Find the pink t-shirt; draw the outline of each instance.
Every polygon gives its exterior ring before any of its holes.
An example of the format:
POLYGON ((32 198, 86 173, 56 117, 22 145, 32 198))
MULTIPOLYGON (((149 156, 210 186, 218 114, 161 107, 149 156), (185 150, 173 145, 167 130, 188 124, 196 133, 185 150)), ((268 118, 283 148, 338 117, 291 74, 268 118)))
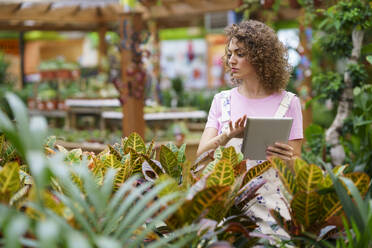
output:
MULTIPOLYGON (((270 117, 274 116, 282 100, 285 95, 285 91, 273 94, 265 98, 255 99, 248 98, 239 93, 237 87, 231 89, 231 119, 233 123, 239 118, 246 114, 249 117, 270 117)), ((301 106, 299 98, 296 96, 292 98, 288 111, 285 116, 293 118, 292 128, 290 133, 289 140, 299 139, 303 139, 303 127, 301 106)), ((209 113, 206 127, 211 127, 216 128, 219 132, 222 127, 219 119, 221 116, 221 93, 217 93, 214 97, 209 113)))

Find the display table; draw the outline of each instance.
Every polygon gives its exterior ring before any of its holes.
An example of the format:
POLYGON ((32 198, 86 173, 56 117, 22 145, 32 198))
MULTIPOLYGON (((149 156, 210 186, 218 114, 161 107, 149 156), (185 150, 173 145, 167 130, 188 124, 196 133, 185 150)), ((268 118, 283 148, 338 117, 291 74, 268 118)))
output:
MULTIPOLYGON (((203 119, 207 117, 207 115, 205 111, 189 111, 185 112, 169 112, 149 113, 145 113, 143 118, 147 121, 160 121, 175 120, 196 119, 203 119)), ((123 114, 122 112, 110 111, 105 111, 103 112, 102 113, 102 118, 107 119, 121 119, 123 118, 123 114)))

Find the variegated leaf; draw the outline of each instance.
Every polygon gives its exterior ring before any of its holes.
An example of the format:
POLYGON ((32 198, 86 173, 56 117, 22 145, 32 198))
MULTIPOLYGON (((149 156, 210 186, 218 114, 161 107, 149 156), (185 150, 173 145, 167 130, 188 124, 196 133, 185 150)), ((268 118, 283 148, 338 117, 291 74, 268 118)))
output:
POLYGON ((144 157, 142 156, 134 150, 130 148, 129 147, 130 153, 130 164, 132 172, 132 174, 141 173, 142 175, 142 164, 144 160, 144 157))
POLYGON ((243 185, 245 185, 251 181, 253 179, 261 175, 265 172, 272 167, 271 162, 269 161, 264 161, 264 162, 253 167, 249 169, 243 181, 243 185))
POLYGON ((288 192, 292 195, 296 194, 297 188, 295 178, 292 171, 287 165, 284 161, 277 157, 274 157, 269 159, 272 164, 273 168, 275 168, 284 186, 288 192))
MULTIPOLYGON (((227 187, 217 186, 212 186, 214 187, 209 187, 197 193, 192 200, 190 205, 188 207, 188 218, 191 222, 192 221, 198 218, 202 212, 206 210, 218 202, 223 200, 230 188, 231 187, 225 186, 227 187)), ((208 217, 213 219, 215 217, 208 213, 208 217)))
POLYGON ((171 176, 177 180, 180 178, 182 170, 181 166, 179 166, 176 155, 166 146, 162 145, 160 148, 160 162, 165 171, 171 176))
POLYGON ((151 155, 152 157, 155 141, 153 140, 152 139, 151 144, 150 142, 146 148, 146 153, 145 155, 150 158, 151 158, 151 155))
POLYGON ((308 165, 305 161, 299 158, 296 158, 294 161, 294 168, 295 176, 297 176, 299 172, 302 168, 307 167, 308 165))
POLYGON ((177 181, 172 177, 166 174, 162 174, 160 177, 155 180, 155 184, 158 185, 159 185, 165 182, 169 182, 166 187, 165 187, 159 192, 159 196, 162 197, 166 195, 180 191, 179 188, 177 181))
POLYGON ((328 221, 329 218, 338 214, 342 208, 342 206, 338 197, 336 193, 335 192, 331 192, 321 196, 321 204, 322 208, 320 211, 320 218, 321 222, 324 221, 328 221))
POLYGON ((162 167, 159 161, 154 160, 142 155, 142 156, 144 159, 154 171, 159 177, 161 175, 164 174, 163 168, 162 167))
POLYGON ((315 190, 319 184, 321 184, 323 180, 323 172, 317 165, 311 164, 307 166, 302 168, 298 173, 296 177, 297 189, 298 192, 301 191, 309 193, 315 190))
POLYGON ((233 167, 230 161, 225 159, 222 159, 217 162, 212 173, 207 180, 207 187, 216 186, 229 186, 233 184, 235 180, 233 167))
POLYGON ((319 195, 315 192, 306 193, 301 191, 296 194, 293 198, 291 204, 291 208, 297 221, 302 224, 306 228, 310 227, 313 224, 317 221, 320 215, 320 209, 321 211, 320 204, 319 195))
POLYGON ((225 147, 222 153, 222 159, 226 159, 230 161, 233 166, 237 164, 238 162, 238 157, 234 147, 227 147, 226 149, 225 147))
POLYGON ((218 161, 219 160, 216 160, 212 161, 204 168, 202 172, 202 176, 204 176, 213 171, 215 166, 218 161))
POLYGON ((219 146, 219 148, 218 146, 214 152, 214 159, 217 160, 222 159, 223 152, 224 148, 221 146, 219 146))
POLYGON ((178 148, 174 143, 170 142, 166 144, 166 147, 170 149, 173 153, 177 155, 178 153, 178 148))
POLYGON ((365 195, 367 193, 370 183, 370 179, 368 175, 366 173, 362 172, 351 172, 353 173, 348 173, 343 176, 350 179, 351 179, 359 191, 361 195, 365 195))
POLYGON ((116 156, 112 154, 109 154, 104 157, 104 159, 103 164, 105 168, 113 168, 117 169, 122 167, 120 166, 122 166, 120 162, 116 157, 116 156))
POLYGON ((19 190, 21 186, 19 170, 19 164, 16 162, 10 162, 6 164, 0 169, 0 202, 3 202, 8 203, 8 202, 13 195, 19 190))
MULTIPOLYGON (((321 189, 324 189, 332 187, 333 183, 329 173, 328 172, 324 179, 318 187, 321 189)), ((346 167, 347 166, 341 166, 339 165, 335 167, 332 170, 335 175, 339 175, 343 173, 343 172, 346 167)))
POLYGON ((136 151, 137 153, 142 154, 146 154, 146 147, 144 142, 141 136, 138 134, 134 132, 128 137, 128 138, 124 145, 124 151, 125 153, 129 153, 129 148, 130 148, 136 151))
POLYGON ((130 165, 130 160, 126 160, 126 161, 121 168, 119 168, 117 172, 115 177, 114 188, 115 192, 132 174, 132 169, 130 165))
POLYGON ((122 156, 120 154, 114 147, 109 144, 108 146, 109 148, 110 154, 114 155, 117 159, 117 160, 121 161, 122 160, 122 156))
POLYGON ((178 149, 177 158, 179 164, 181 164, 185 162, 186 160, 185 151, 186 153, 186 144, 182 144, 180 148, 178 149))

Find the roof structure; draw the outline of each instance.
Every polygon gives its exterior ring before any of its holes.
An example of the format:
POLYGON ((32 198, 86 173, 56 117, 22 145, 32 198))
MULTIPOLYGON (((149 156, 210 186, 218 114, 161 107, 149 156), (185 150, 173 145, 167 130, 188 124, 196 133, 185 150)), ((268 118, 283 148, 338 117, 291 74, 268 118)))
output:
MULTIPOLYGON (((122 5, 119 4, 119 0, 4 0, 0 2, 0 30, 54 30, 58 31, 67 30, 97 30, 100 26, 105 25, 110 29, 116 27, 119 15, 124 13, 122 5)), ((137 12, 142 12, 145 20, 151 19, 157 21, 160 27, 164 28, 171 27, 198 26, 202 25, 204 20, 204 14, 210 12, 233 10, 239 5, 238 0, 162 0, 160 5, 157 5, 154 0, 139 0, 141 4, 134 10, 137 12)))
POLYGON ((121 12, 121 7, 117 0, 31 0, 6 0, 0 2, 0 30, 57 30, 96 30, 103 25, 111 27, 118 21, 118 16, 121 12))
MULTIPOLYGON (((54 31, 74 30, 89 31, 96 30, 103 25, 110 29, 115 29, 120 15, 125 14, 123 7, 118 0, 2 0, 0 3, 0 30, 56 30, 54 31)), ((157 0, 138 0, 141 4, 136 7, 135 12, 142 12, 144 20, 155 20, 160 28, 195 26, 202 26, 204 22, 204 14, 207 13, 234 10, 239 6, 239 0, 161 0, 159 5, 157 0)), ((279 19, 295 19, 299 14, 298 10, 287 8, 281 8, 278 14, 279 19)))

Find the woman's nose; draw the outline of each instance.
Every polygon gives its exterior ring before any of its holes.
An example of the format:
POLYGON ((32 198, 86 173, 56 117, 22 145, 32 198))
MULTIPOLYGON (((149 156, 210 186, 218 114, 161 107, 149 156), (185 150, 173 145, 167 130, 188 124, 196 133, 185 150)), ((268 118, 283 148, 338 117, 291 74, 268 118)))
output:
POLYGON ((234 55, 231 55, 230 59, 229 60, 230 65, 231 64, 235 64, 236 63, 236 59, 234 55))

